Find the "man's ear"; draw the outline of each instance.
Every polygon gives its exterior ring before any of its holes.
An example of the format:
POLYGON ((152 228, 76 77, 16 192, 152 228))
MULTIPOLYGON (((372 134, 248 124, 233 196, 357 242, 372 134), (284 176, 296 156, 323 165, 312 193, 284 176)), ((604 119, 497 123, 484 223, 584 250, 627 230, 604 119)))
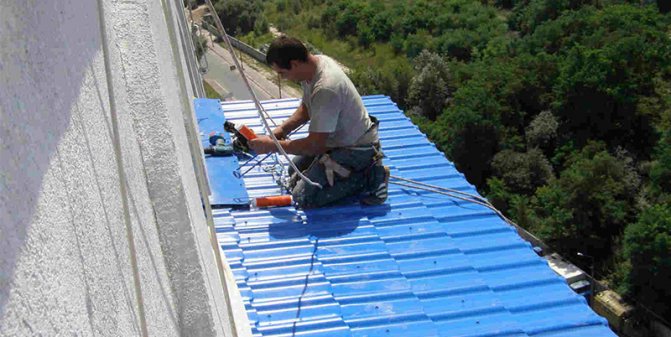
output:
POLYGON ((290 60, 289 66, 290 65, 289 71, 290 70, 295 69, 293 68, 297 66, 301 63, 297 60, 290 60))

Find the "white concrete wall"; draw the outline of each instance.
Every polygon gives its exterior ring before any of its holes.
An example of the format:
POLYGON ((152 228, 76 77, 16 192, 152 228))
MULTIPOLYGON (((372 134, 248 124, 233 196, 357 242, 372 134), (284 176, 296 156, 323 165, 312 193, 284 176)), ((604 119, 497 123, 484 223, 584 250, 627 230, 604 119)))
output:
POLYGON ((209 237, 184 122, 192 117, 189 103, 193 93, 190 85, 184 82, 184 52, 172 48, 180 36, 174 32, 174 2, 145 0, 103 1, 114 97, 109 96, 97 0, 24 1, 10 0, 0 2, 0 336, 127 336, 142 335, 142 306, 149 336, 231 336, 229 316, 209 237), (130 223, 139 274, 139 288, 134 281, 126 218, 130 223), (113 118, 117 120, 121 153, 115 153, 113 118), (117 104, 114 113, 110 109, 111 99, 117 104))

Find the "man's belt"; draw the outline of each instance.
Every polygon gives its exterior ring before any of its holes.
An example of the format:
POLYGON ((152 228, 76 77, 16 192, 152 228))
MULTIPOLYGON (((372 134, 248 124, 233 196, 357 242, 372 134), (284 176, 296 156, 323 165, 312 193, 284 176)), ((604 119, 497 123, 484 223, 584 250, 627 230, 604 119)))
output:
POLYGON ((334 186, 335 173, 344 178, 350 177, 351 170, 347 169, 334 160, 327 153, 322 155, 321 155, 319 159, 319 163, 323 164, 325 168, 326 177, 328 182, 330 186, 334 186))
MULTIPOLYGON (((379 121, 373 116, 369 116, 372 122, 371 126, 357 141, 354 146, 342 147, 342 148, 355 151, 367 151, 372 149, 376 152, 372 159, 373 164, 382 159, 383 155, 380 149, 378 136, 378 132, 379 121)), ((319 157, 319 162, 324 165, 327 179, 330 186, 333 186, 335 180, 335 174, 347 179, 352 172, 331 158, 327 152, 319 157)))

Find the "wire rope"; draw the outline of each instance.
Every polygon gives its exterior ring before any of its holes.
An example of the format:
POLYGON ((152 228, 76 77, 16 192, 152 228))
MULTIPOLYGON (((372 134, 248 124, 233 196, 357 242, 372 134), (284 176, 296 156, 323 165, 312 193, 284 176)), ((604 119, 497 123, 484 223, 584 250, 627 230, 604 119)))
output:
POLYGON ((418 185, 449 192, 470 197, 483 202, 490 203, 486 199, 482 197, 477 195, 464 192, 454 189, 447 188, 435 185, 428 184, 413 180, 396 176, 390 176, 390 178, 408 182, 418 185))
POLYGON ((518 226, 509 219, 500 211, 485 199, 479 196, 472 194, 429 184, 419 182, 409 179, 402 178, 394 176, 389 177, 391 178, 398 179, 406 182, 389 181, 390 184, 398 185, 440 194, 476 204, 487 208, 491 210, 503 220, 507 223, 517 228, 518 226), (464 195, 463 197, 456 194, 464 195))
POLYGON ((286 158, 289 163, 295 171, 306 183, 321 189, 322 185, 311 180, 300 171, 295 165, 281 145, 273 133, 264 114, 268 115, 252 88, 243 69, 241 68, 240 63, 234 51, 229 38, 212 4, 211 0, 206 0, 209 8, 215 18, 215 22, 224 39, 235 64, 247 88, 250 93, 255 104, 259 112, 259 116, 269 136, 277 148, 279 153, 286 158))

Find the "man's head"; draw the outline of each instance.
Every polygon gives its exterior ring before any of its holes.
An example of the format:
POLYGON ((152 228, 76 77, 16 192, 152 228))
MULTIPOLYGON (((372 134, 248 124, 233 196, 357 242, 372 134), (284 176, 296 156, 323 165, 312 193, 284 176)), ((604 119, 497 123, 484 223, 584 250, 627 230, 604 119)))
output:
POLYGON ((297 39, 285 36, 281 36, 274 40, 269 47, 266 56, 266 62, 277 72, 286 79, 297 81, 304 80, 310 78, 305 78, 305 67, 308 61, 310 55, 307 49, 302 42, 297 39))

